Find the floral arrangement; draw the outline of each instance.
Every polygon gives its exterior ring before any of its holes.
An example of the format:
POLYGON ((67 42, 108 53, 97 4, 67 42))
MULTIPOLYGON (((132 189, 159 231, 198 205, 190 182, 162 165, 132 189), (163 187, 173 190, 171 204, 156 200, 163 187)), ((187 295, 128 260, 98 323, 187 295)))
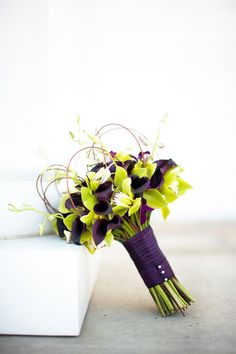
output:
MULTIPOLYGON (((182 170, 172 159, 158 159, 154 157, 159 147, 158 140, 152 147, 152 152, 146 148, 150 146, 145 137, 133 130, 118 124, 108 124, 97 131, 94 136, 88 135, 92 143, 88 146, 84 146, 72 156, 67 166, 61 165, 54 165, 50 166, 38 176, 36 185, 39 196, 43 201, 48 212, 36 211, 45 215, 45 221, 40 227, 41 235, 47 221, 51 221, 54 231, 69 243, 85 246, 91 254, 94 254, 101 245, 111 245, 114 240, 120 242, 127 250, 150 293, 161 315, 166 316, 179 311, 183 312, 193 301, 192 297, 178 280, 165 256, 159 246, 150 224, 152 212, 156 209, 160 210, 165 220, 170 212, 169 205, 185 193, 191 186, 179 176, 182 170), (114 129, 122 129, 129 133, 131 137, 137 143, 138 151, 136 155, 126 152, 108 150, 102 142, 100 137, 114 129), (50 203, 47 193, 50 186, 54 185, 59 192, 58 186, 63 180, 65 184, 65 191, 60 193, 60 202, 57 208, 50 203), (86 153, 87 167, 84 175, 79 175, 77 170, 71 167, 73 161, 83 153, 86 153), (45 187, 44 179, 47 174, 47 183, 45 187)), ((18 209, 10 203, 9 208, 13 211, 36 210, 26 204, 22 209, 18 209)), ((76 140, 74 134, 71 133, 72 138, 76 140)))

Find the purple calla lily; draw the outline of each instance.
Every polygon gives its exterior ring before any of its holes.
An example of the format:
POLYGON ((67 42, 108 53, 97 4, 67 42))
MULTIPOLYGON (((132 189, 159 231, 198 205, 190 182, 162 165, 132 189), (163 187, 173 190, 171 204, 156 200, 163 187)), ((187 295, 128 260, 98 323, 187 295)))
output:
POLYGON ((139 160, 143 159, 147 159, 150 155, 150 151, 146 151, 144 152, 139 152, 138 159, 141 159, 139 160))
POLYGON ((146 203, 147 202, 143 200, 142 203, 140 211, 140 216, 141 224, 144 224, 146 222, 147 218, 147 212, 149 212, 153 211, 153 208, 149 207, 146 203))
POLYGON ((169 160, 160 160, 154 161, 158 164, 157 165, 160 169, 163 175, 170 169, 170 168, 175 167, 178 165, 171 159, 167 159, 169 160))
POLYGON ((111 181, 107 181, 103 183, 99 185, 99 186, 95 192, 95 196, 99 199, 103 199, 110 200, 111 197, 113 192, 112 191, 112 183, 111 181))
POLYGON ((115 173, 116 169, 116 165, 123 167, 123 163, 120 161, 116 161, 115 165, 113 162, 112 162, 107 165, 110 165, 109 169, 111 173, 115 173))
POLYGON ((100 244, 105 238, 106 235, 109 230, 112 230, 120 227, 121 225, 121 217, 117 215, 113 215, 115 216, 111 219, 113 220, 102 219, 96 220, 92 228, 92 232, 94 241, 96 245, 100 244))
POLYGON ((164 181, 163 176, 163 175, 159 166, 157 165, 154 173, 151 178, 150 183, 150 187, 153 188, 160 188, 164 181))
POLYGON ((136 197, 141 195, 144 190, 148 187, 150 182, 148 178, 146 177, 141 177, 141 178, 136 175, 132 175, 130 176, 131 180, 131 187, 132 191, 136 197))
POLYGON ((92 172, 96 172, 95 173, 99 171, 103 166, 104 168, 104 163, 100 162, 102 163, 98 163, 94 166, 93 167, 90 171, 92 172))
MULTIPOLYGON (((57 228, 59 236, 62 238, 65 236, 64 233, 64 231, 68 231, 68 229, 65 225, 63 221, 63 219, 59 218, 57 218, 56 223, 57 228)), ((67 214, 63 214, 63 217, 65 217, 71 214, 69 214, 69 213, 67 214)))
POLYGON ((97 204, 94 207, 94 212, 98 215, 107 215, 111 213, 112 213, 112 208, 108 200, 104 199, 99 199, 97 204))
POLYGON ((74 221, 72 225, 71 234, 73 242, 77 245, 80 245, 80 238, 83 231, 85 231, 86 227, 86 225, 85 224, 81 222, 80 217, 77 217, 74 221))
POLYGON ((81 198, 81 194, 79 193, 72 193, 71 195, 72 200, 71 202, 71 199, 69 198, 67 199, 65 203, 65 207, 69 210, 74 208, 74 205, 73 207, 72 202, 73 200, 73 202, 75 206, 76 207, 80 206, 83 207, 82 199, 81 198))
POLYGON ((112 151, 110 151, 110 155, 112 156, 113 159, 116 155, 116 152, 112 151))
POLYGON ((124 166, 123 166, 126 170, 128 174, 129 175, 130 175, 137 161, 133 160, 127 160, 124 162, 124 166))

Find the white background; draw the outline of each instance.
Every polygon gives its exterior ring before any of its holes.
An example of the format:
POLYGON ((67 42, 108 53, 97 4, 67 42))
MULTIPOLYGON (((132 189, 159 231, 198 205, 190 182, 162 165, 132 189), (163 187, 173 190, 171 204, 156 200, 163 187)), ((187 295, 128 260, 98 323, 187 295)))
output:
POLYGON ((74 128, 77 115, 81 116, 82 126, 92 132, 102 124, 112 122, 123 123, 130 127, 135 127, 151 138, 155 136, 159 119, 169 111, 169 122, 163 137, 166 148, 160 156, 173 159, 185 168, 185 177, 195 188, 173 206, 170 221, 190 222, 217 221, 235 221, 235 187, 236 174, 235 159, 236 145, 235 141, 236 75, 236 2, 227 0, 217 1, 136 1, 44 0, 40 1, 24 0, 0 0, 0 78, 0 107, 1 127, 0 131, 1 177, 7 179, 35 177, 43 165, 42 150, 48 155, 50 161, 61 162, 76 146, 70 145, 68 131, 74 128))

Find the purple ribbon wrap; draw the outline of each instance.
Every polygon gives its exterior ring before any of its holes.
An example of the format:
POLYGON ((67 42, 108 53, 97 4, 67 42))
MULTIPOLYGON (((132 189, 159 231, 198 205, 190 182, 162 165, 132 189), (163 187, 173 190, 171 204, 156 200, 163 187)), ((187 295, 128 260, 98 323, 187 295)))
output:
POLYGON ((123 244, 132 259, 144 282, 148 288, 150 288, 158 284, 160 284, 174 276, 174 273, 169 263, 164 255, 161 250, 158 244, 155 236, 150 225, 148 227, 138 233, 123 244))

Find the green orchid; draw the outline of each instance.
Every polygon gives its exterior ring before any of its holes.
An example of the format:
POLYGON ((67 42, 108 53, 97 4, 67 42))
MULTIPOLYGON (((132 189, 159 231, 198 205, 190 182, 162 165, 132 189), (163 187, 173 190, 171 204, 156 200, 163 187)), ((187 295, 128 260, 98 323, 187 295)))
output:
POLYGON ((179 173, 184 171, 181 167, 178 166, 171 169, 164 174, 164 182, 160 188, 159 187, 159 191, 165 196, 167 203, 171 203, 176 200, 179 196, 181 196, 188 190, 192 188, 192 186, 181 178, 179 177, 179 173))
POLYGON ((88 187, 82 187, 81 190, 81 195, 82 201, 84 205, 87 209, 91 211, 93 209, 97 202, 97 198, 96 197, 92 192, 92 190, 88 187))
POLYGON ((138 161, 135 165, 135 166, 132 171, 132 174, 136 175, 141 178, 143 177, 147 177, 150 179, 154 173, 156 168, 156 163, 151 162, 151 160, 149 157, 144 163, 142 160, 138 160, 138 161))
POLYGON ((131 183, 132 181, 130 177, 126 177, 125 176, 127 176, 127 172, 122 167, 116 166, 119 167, 118 172, 116 169, 115 180, 115 184, 119 184, 120 188, 120 191, 116 192, 113 198, 113 202, 115 205, 113 208, 113 212, 121 216, 123 216, 128 210, 128 215, 130 216, 138 211, 141 205, 141 197, 135 198, 131 188, 131 183))

